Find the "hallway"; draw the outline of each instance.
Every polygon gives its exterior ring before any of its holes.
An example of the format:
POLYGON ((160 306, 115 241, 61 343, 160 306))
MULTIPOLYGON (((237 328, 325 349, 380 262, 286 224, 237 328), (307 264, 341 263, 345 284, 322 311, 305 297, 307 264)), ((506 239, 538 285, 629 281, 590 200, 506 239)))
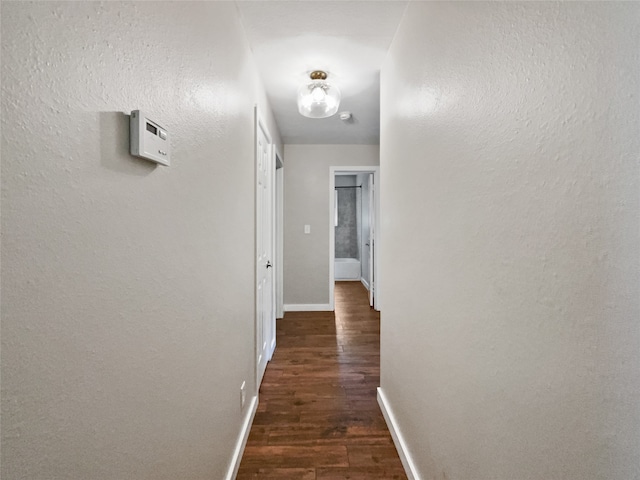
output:
POLYGON ((258 479, 334 480, 343 479, 407 479, 376 400, 376 389, 379 384, 379 314, 369 307, 367 293, 360 282, 337 282, 335 289, 335 315, 331 312, 289 312, 277 324, 277 349, 267 368, 260 392, 260 401, 238 474, 237 480, 258 479))

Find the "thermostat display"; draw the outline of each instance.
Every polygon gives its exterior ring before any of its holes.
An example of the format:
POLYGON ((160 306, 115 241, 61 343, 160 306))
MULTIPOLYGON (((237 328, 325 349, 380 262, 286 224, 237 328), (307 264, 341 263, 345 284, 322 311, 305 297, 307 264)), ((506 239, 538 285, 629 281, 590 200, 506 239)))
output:
POLYGON ((130 125, 130 153, 135 156, 143 158, 168 166, 170 165, 170 144, 168 134, 166 130, 156 122, 152 121, 141 110, 135 110, 131 112, 130 125))

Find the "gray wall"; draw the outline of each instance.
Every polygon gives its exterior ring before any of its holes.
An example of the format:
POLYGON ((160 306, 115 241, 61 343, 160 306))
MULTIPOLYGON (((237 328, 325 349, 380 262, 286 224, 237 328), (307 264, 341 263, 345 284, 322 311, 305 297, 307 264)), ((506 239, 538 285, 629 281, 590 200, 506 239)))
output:
POLYGON ((528 2, 411 2, 396 35, 382 73, 381 136, 382 288, 381 384, 422 478, 550 480, 640 479, 640 199, 640 3, 528 2))
POLYGON ((285 145, 284 192, 284 284, 285 304, 305 305, 329 305, 329 227, 330 223, 329 200, 329 178, 329 166, 375 166, 379 164, 379 147, 374 145, 285 145), (304 234, 304 224, 311 224, 311 234, 304 234))
MULTIPOLYGON (((337 198, 338 224, 335 230, 335 258, 346 258, 359 259, 359 204, 358 197, 360 194, 358 188, 337 188, 337 198)), ((356 187, 356 175, 335 175, 335 187, 356 187)))
POLYGON ((206 480, 224 478, 242 424, 238 390, 243 381, 254 384, 254 104, 258 102, 274 136, 278 136, 256 73, 233 2, 2 2, 2 479, 21 479, 175 479, 206 480), (142 108, 167 127, 172 139, 172 166, 163 167, 129 156, 128 112, 142 108))

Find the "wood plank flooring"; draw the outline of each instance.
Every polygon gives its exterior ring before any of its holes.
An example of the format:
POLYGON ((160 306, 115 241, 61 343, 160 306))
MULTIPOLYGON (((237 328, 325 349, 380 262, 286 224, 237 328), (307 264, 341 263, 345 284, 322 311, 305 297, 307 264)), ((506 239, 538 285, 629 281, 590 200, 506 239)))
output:
POLYGON ((287 312, 284 319, 277 320, 277 347, 272 360, 268 365, 260 391, 260 402, 236 479, 323 480, 407 479, 376 400, 376 389, 379 384, 379 314, 369 307, 367 292, 360 282, 337 282, 335 290, 336 312, 287 312))

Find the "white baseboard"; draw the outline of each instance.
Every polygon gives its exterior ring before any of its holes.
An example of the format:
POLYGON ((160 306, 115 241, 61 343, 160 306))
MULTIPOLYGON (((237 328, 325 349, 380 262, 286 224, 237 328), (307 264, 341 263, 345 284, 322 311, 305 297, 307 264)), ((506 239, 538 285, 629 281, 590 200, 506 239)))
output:
POLYGON ((242 425, 242 429, 239 435, 227 473, 224 478, 224 480, 235 480, 239 469, 243 454, 257 409, 258 405, 258 396, 254 396, 249 405, 242 425))
POLYGON ((284 312, 291 311, 289 312, 304 311, 334 311, 330 304, 284 304, 284 312))
POLYGON ((369 289, 369 283, 363 278, 360 279, 361 282, 368 291, 369 289))
POLYGON ((394 415, 390 407, 381 387, 377 387, 377 400, 389 430, 405 471, 409 480, 420 480, 414 463, 408 450, 405 442, 394 415))

